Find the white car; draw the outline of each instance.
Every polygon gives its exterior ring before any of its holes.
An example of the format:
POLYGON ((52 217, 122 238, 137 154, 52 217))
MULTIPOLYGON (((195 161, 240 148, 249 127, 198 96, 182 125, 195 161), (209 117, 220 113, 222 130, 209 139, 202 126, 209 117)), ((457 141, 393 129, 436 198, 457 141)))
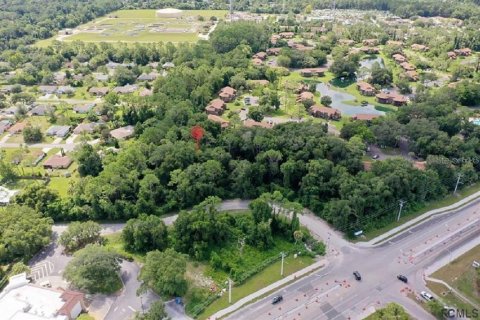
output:
POLYGON ((431 294, 425 291, 422 291, 420 294, 424 299, 428 301, 432 301, 434 298, 431 294))

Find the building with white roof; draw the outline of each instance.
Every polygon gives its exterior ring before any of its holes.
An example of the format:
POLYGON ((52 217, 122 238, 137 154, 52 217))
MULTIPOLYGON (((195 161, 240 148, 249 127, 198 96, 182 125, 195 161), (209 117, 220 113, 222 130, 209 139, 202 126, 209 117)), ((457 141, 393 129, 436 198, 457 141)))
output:
POLYGON ((45 288, 30 284, 26 277, 26 272, 18 275, 11 277, 7 286, 0 294, 0 318, 3 320, 75 320, 85 308, 84 301, 84 295, 79 292, 66 290, 45 288))

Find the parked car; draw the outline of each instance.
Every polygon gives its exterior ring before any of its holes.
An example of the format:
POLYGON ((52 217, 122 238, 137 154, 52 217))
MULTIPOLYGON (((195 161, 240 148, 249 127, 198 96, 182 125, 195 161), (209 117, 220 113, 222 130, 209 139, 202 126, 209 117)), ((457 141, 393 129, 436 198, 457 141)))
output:
POLYGON ((425 299, 425 300, 430 301, 434 300, 434 297, 429 293, 425 291, 421 291, 420 295, 425 299))
POLYGON ((378 154, 374 154, 373 156, 372 154, 372 159, 378 159, 379 157, 379 155, 378 154))
POLYGON ((360 273, 358 271, 354 271, 353 274, 356 280, 359 281, 362 279, 360 273))
POLYGON ((277 296, 275 296, 272 301, 272 304, 276 304, 282 301, 283 301, 283 296, 279 295, 277 296))
POLYGON ((401 281, 405 283, 409 282, 408 281, 407 277, 403 275, 398 275, 397 278, 401 281))

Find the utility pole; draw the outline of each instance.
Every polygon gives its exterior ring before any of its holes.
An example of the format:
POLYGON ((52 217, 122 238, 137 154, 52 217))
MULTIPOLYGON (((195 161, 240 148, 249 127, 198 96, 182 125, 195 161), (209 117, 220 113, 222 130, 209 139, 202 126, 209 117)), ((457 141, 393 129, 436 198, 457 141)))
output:
POLYGON ((229 289, 229 304, 231 304, 232 300, 231 296, 232 288, 232 281, 229 277, 228 281, 229 289))
POLYGON ((458 187, 458 186, 460 182, 460 178, 461 180, 462 174, 460 173, 457 174, 457 179, 454 191, 454 194, 456 194, 458 187))
POLYGON ((397 221, 401 220, 400 219, 403 207, 406 202, 407 201, 402 200, 399 200, 399 206, 400 204, 399 212, 397 217, 397 221))
POLYGON ((281 254, 281 276, 283 276, 284 272, 284 262, 285 254, 283 251, 281 254))
POLYGON ((233 0, 230 0, 229 5, 230 14, 233 14, 233 0))

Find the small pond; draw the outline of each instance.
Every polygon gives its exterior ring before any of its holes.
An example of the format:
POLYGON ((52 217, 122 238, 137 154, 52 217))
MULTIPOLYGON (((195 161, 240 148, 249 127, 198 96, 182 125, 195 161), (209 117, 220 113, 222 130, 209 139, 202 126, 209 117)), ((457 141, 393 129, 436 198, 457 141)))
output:
POLYGON ((316 89, 322 96, 327 95, 332 98, 332 102, 331 107, 340 110, 343 115, 351 116, 357 114, 373 114, 384 115, 385 113, 381 111, 375 109, 375 105, 368 104, 365 106, 361 106, 359 101, 357 105, 352 105, 356 99, 353 95, 335 90, 333 86, 329 84, 317 83, 316 89))
POLYGON ((383 69, 385 66, 383 60, 381 57, 371 57, 364 59, 360 60, 360 68, 362 68, 371 69, 374 63, 377 62, 383 69))

